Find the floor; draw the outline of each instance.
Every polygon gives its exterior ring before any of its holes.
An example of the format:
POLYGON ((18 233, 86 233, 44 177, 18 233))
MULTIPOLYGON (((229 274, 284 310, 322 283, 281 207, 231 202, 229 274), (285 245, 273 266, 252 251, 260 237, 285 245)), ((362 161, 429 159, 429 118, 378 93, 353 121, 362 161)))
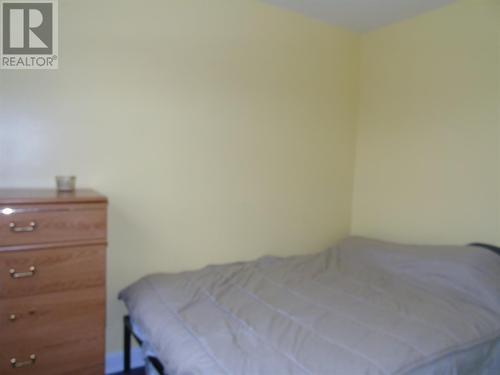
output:
POLYGON ((121 372, 113 374, 114 375, 145 375, 145 373, 144 368, 136 368, 138 369, 134 369, 127 373, 121 372))

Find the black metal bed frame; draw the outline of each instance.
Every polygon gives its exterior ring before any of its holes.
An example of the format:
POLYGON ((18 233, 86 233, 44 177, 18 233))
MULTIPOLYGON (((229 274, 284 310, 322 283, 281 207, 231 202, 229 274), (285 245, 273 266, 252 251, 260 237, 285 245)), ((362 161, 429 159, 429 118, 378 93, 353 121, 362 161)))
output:
MULTIPOLYGON (((129 315, 123 317, 124 331, 124 360, 123 367, 125 373, 130 373, 131 367, 131 351, 132 337, 136 340, 139 345, 142 346, 143 342, 136 334, 133 329, 129 315)), ((160 361, 156 357, 148 356, 144 359, 151 364, 160 375, 167 375, 164 370, 164 368, 160 361)))
MULTIPOLYGON (((131 349, 132 337, 136 340, 139 345, 142 346, 143 342, 136 334, 133 329, 129 315, 123 317, 124 331, 124 361, 123 365, 125 373, 129 373, 131 369, 131 349)), ((159 359, 153 356, 148 356, 144 359, 151 364, 160 375, 168 375, 165 371, 163 366, 159 359)), ((472 243, 467 246, 479 247, 487 249, 495 253, 500 256, 500 247, 492 245, 481 243, 472 243)))
POLYGON ((479 247, 487 249, 495 253, 500 256, 500 247, 495 246, 493 245, 482 243, 472 243, 467 246, 479 247))

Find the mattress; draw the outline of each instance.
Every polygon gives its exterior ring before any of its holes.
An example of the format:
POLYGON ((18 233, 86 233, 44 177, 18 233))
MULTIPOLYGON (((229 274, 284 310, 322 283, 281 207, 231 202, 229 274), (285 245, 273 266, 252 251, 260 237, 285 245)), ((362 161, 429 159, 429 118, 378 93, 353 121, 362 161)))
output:
POLYGON ((360 238, 349 238, 329 249, 317 254, 283 258, 265 257, 255 261, 209 266, 199 270, 174 274, 157 274, 146 276, 122 291, 119 296, 127 306, 132 320, 146 342, 147 350, 159 358, 169 375, 214 375, 218 374, 265 375, 295 374, 388 375, 500 374, 500 257, 486 249, 467 247, 439 246, 408 246, 360 238))

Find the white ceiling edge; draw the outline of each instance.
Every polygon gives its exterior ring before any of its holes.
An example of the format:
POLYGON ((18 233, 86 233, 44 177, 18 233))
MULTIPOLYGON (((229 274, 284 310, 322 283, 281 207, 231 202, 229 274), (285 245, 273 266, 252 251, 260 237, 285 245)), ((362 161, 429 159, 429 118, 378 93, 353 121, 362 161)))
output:
POLYGON ((457 0, 261 0, 267 3, 297 12, 309 17, 321 20, 335 26, 358 32, 364 32, 369 31, 406 19, 410 18, 455 2, 457 0))

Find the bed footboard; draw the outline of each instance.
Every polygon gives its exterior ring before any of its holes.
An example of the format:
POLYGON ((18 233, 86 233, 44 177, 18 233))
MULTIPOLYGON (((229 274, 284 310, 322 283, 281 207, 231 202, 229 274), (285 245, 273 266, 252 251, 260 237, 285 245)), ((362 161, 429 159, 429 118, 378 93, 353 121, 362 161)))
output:
MULTIPOLYGON (((139 345, 142 346, 143 342, 134 332, 129 315, 123 317, 124 335, 124 349, 123 347, 124 355, 124 359, 123 368, 125 373, 130 373, 131 367, 131 351, 132 337, 136 340, 139 345)), ((158 358, 152 356, 148 356, 145 360, 151 364, 155 369, 159 375, 168 375, 164 372, 164 368, 158 358)))

